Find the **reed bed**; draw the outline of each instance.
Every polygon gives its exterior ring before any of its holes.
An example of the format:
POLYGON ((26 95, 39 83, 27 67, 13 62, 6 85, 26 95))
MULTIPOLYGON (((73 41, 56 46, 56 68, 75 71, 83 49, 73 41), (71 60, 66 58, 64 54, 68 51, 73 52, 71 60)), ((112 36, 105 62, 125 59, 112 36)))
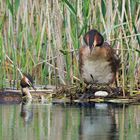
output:
POLYGON ((0 1, 0 61, 1 65, 0 70, 1 71, 0 78, 0 88, 4 88, 10 86, 17 88, 19 87, 18 80, 20 79, 23 72, 29 73, 33 75, 35 79, 35 84, 39 84, 43 85, 52 84, 58 85, 59 84, 68 84, 79 83, 80 79, 78 64, 78 49, 83 43, 83 36, 89 29, 96 28, 101 32, 106 40, 109 40, 112 46, 121 58, 121 62, 120 71, 118 75, 119 86, 125 90, 126 88, 133 92, 139 88, 140 80, 140 4, 139 0, 68 0, 8 0, 4 1, 0 1))

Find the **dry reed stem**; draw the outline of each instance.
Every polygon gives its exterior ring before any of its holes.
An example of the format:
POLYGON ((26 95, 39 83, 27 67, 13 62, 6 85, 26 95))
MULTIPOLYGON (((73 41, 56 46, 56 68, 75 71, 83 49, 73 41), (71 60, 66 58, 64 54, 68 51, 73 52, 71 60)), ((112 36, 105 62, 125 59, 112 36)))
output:
MULTIPOLYGON (((139 17, 140 7, 137 3, 133 2, 134 10, 132 7, 132 0, 125 1, 127 0, 118 1, 120 0, 108 0, 106 1, 102 0, 88 1, 90 0, 84 1, 77 0, 71 1, 60 0, 53 1, 45 0, 41 1, 37 0, 36 1, 28 0, 21 0, 16 9, 15 6, 16 4, 14 0, 12 6, 12 1, 10 4, 5 1, 0 1, 0 18, 2 22, 0 22, 0 27, 1 32, 0 37, 2 49, 0 56, 0 58, 3 64, 5 60, 4 56, 8 55, 8 59, 12 61, 14 66, 12 71, 13 79, 18 79, 18 68, 24 72, 28 72, 35 75, 41 78, 41 82, 49 84, 53 83, 52 82, 52 78, 55 74, 55 83, 73 83, 74 79, 79 75, 78 66, 78 55, 77 55, 79 47, 83 44, 83 36, 85 32, 92 28, 96 28, 103 33, 105 39, 110 40, 113 48, 121 51, 122 69, 120 84, 120 86, 122 82, 123 89, 127 88, 127 84, 131 84, 131 91, 137 84, 138 78, 136 73, 139 73, 139 69, 140 59, 139 57, 140 53, 139 49, 140 45, 139 43, 140 19, 139 17), (66 54, 62 54, 59 50, 63 50, 66 54), (13 7, 13 14, 12 9, 8 8, 11 6, 13 7)), ((11 74, 3 68, 2 69, 5 79, 11 74)))

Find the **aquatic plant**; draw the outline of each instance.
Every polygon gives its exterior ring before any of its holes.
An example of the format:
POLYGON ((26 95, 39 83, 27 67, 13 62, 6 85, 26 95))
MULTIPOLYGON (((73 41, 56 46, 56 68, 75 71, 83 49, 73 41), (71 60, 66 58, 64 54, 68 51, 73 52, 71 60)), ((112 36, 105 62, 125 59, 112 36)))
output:
POLYGON ((0 1, 0 61, 1 65, 0 70, 1 71, 0 78, 0 87, 2 88, 7 86, 18 87, 17 82, 20 77, 20 72, 26 72, 30 73, 34 76, 36 84, 71 84, 79 81, 80 77, 78 67, 78 49, 83 43, 83 34, 92 28, 98 29, 106 39, 110 41, 112 46, 121 58, 121 64, 119 76, 119 84, 124 90, 128 87, 131 93, 138 88, 140 81, 140 32, 140 2, 137 0, 98 0, 51 0, 53 1, 45 0, 37 1, 27 0, 7 0, 5 1, 0 1))

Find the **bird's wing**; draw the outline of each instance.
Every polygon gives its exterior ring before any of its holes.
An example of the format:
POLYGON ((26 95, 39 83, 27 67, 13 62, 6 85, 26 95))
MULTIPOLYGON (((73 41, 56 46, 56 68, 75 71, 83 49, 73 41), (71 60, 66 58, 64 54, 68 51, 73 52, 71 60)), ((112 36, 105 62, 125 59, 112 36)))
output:
POLYGON ((120 59, 118 55, 116 53, 114 49, 109 46, 106 46, 106 47, 105 51, 106 49, 106 53, 108 60, 109 62, 110 60, 110 64, 112 67, 113 72, 114 72, 118 71, 120 64, 120 59))

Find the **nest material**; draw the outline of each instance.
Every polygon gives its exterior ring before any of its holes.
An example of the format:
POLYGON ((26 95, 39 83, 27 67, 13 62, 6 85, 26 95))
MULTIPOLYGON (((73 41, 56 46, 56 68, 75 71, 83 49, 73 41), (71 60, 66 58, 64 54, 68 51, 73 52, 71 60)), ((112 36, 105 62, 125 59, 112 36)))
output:
POLYGON ((71 85, 73 86, 62 86, 57 89, 56 88, 56 93, 55 97, 59 97, 60 98, 65 96, 65 97, 73 99, 77 99, 81 97, 81 95, 82 97, 84 93, 85 94, 87 95, 83 98, 95 98, 95 92, 100 91, 106 91, 108 93, 108 97, 113 97, 122 96, 122 89, 120 88, 115 88, 107 86, 89 86, 83 87, 79 86, 75 86, 71 85))
MULTIPOLYGON (((88 86, 84 87, 80 85, 71 85, 67 86, 60 86, 54 89, 54 87, 51 91, 51 89, 38 90, 34 91, 35 90, 30 90, 33 100, 39 101, 37 100, 48 102, 62 102, 60 103, 69 102, 83 102, 83 101, 87 102, 91 101, 92 102, 105 102, 124 103, 135 103, 140 101, 140 94, 135 94, 134 96, 130 96, 130 93, 126 91, 125 94, 127 96, 123 97, 123 95, 122 88, 117 88, 106 86, 88 86), (104 97, 102 96, 95 96, 95 93, 99 91, 103 91, 107 93, 108 93, 108 95, 104 97)), ((22 102, 21 90, 12 90, 10 91, 0 92, 0 102, 3 103, 14 103, 14 102, 18 103, 22 102)))

